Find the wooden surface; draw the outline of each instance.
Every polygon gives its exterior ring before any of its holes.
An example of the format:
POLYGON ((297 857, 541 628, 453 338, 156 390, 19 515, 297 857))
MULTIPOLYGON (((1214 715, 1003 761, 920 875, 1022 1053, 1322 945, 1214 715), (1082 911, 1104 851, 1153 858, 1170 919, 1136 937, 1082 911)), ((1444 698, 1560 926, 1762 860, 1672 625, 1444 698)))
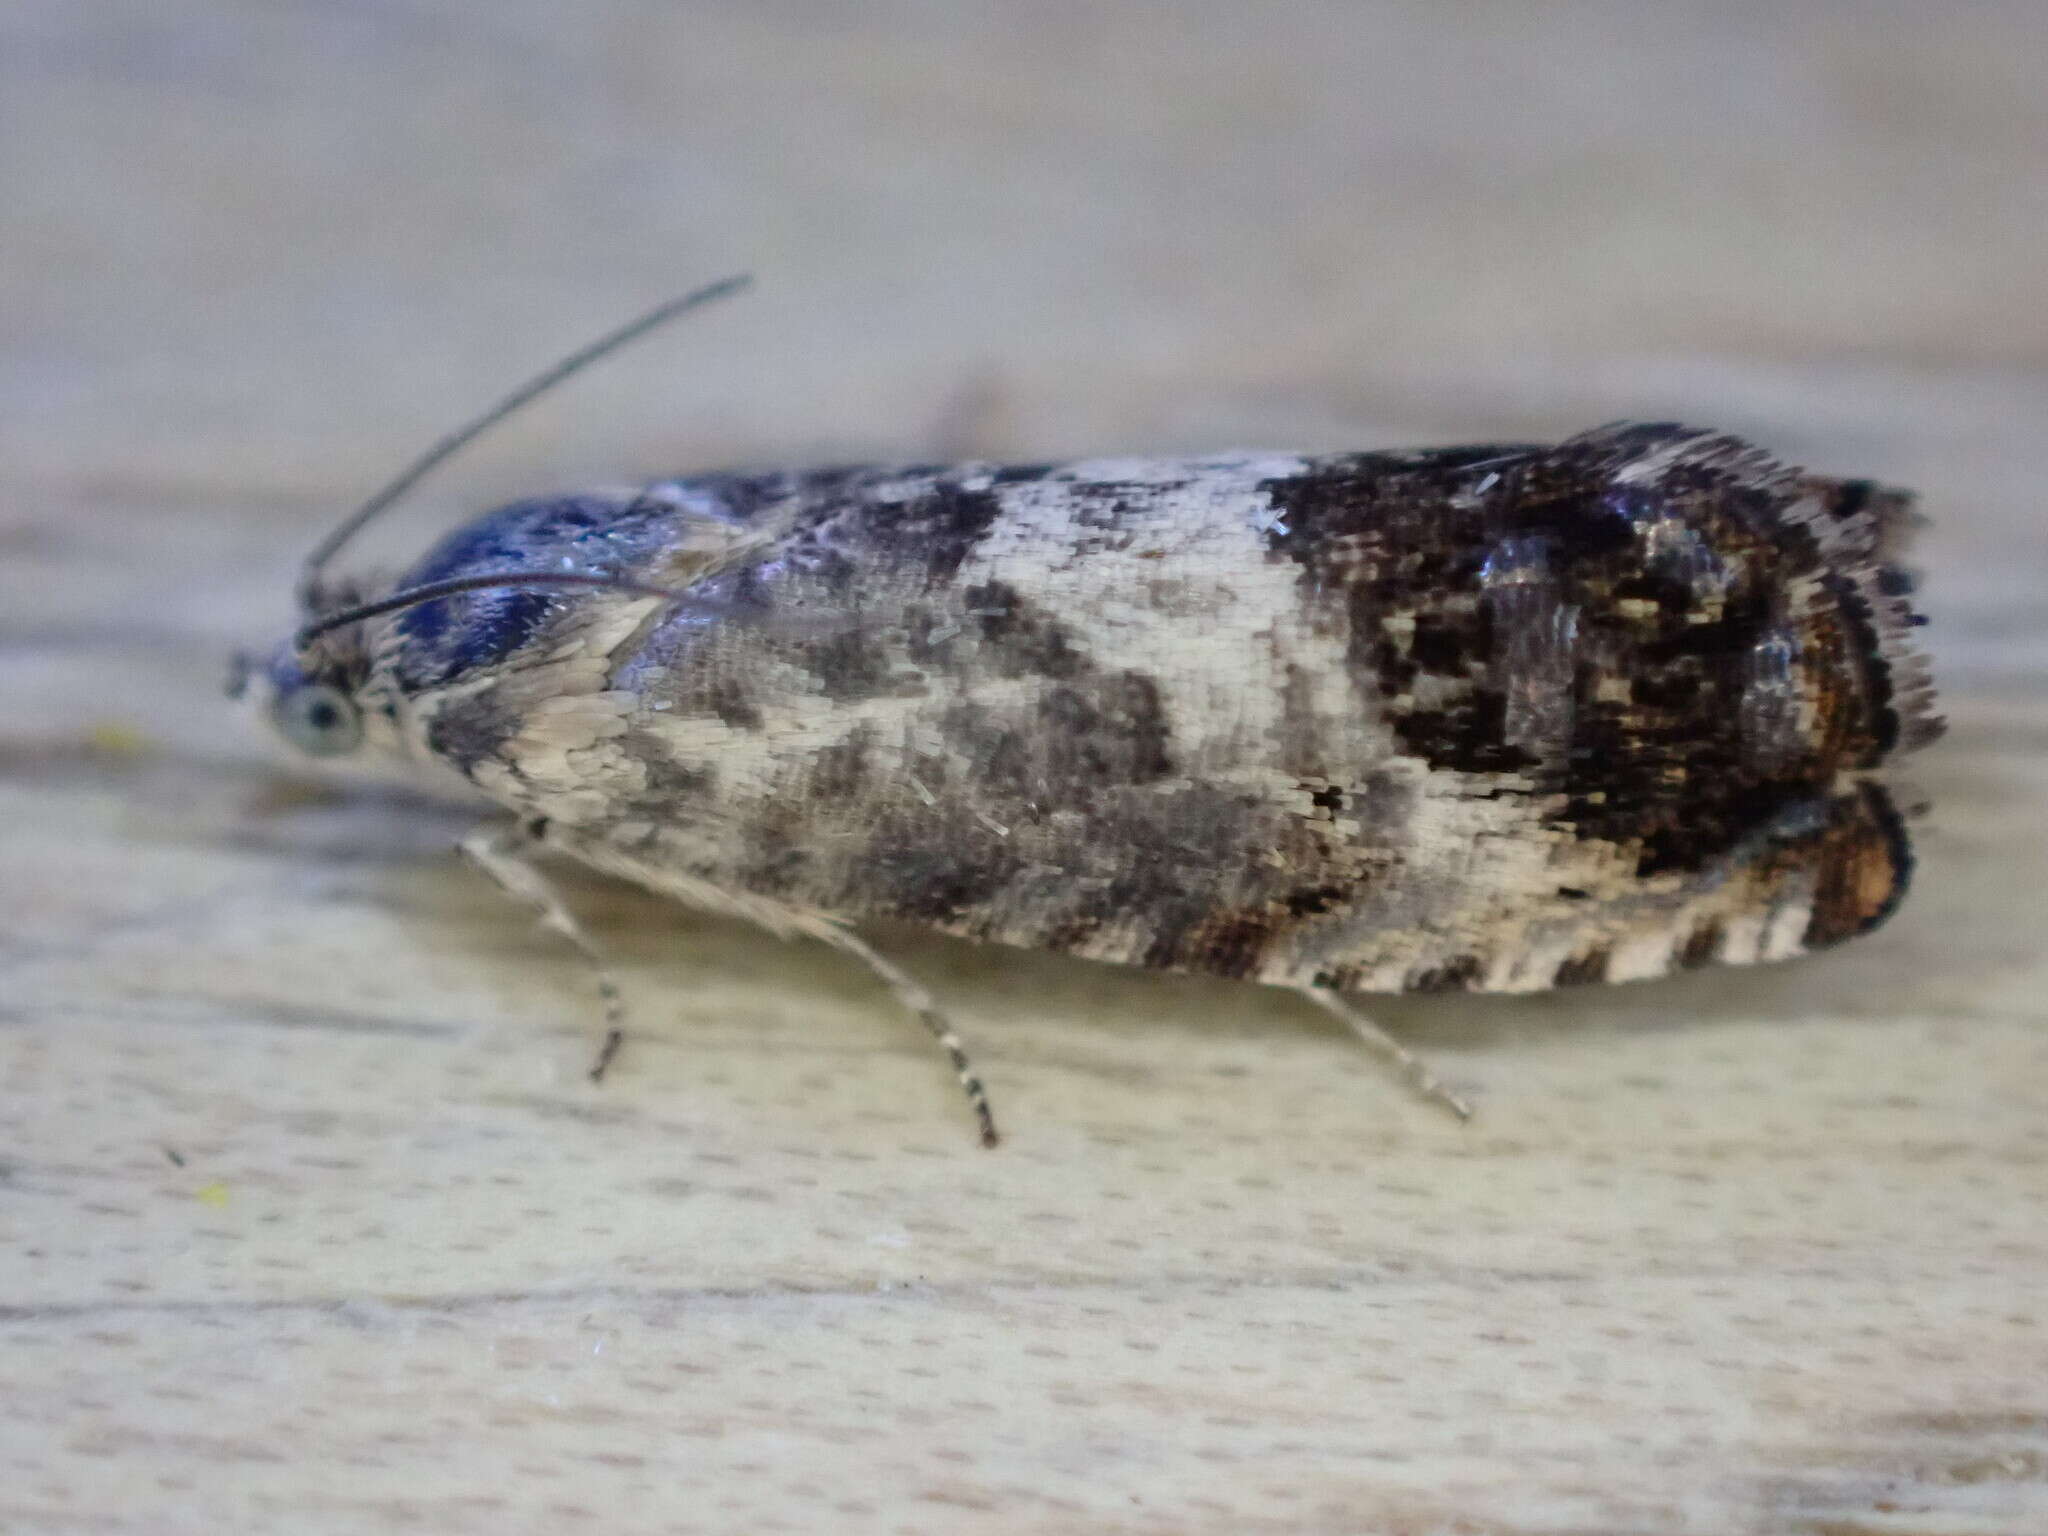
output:
POLYGON ((0 1525, 9 1531, 2037 1533, 2048 1529, 2048 1100, 2040 872, 2048 787, 2048 542, 2040 519, 2048 403, 2048 15, 2040 7, 1283 5, 351 6, 26 2, 0 14, 0 1525), (745 265, 762 288, 540 408, 436 483, 382 540, 394 554, 504 494, 745 460, 1397 444, 1567 432, 1615 415, 1674 415, 1750 433, 1814 468, 1904 480, 1927 493, 1928 608, 1953 733, 1914 770, 1932 801, 1919 890, 1885 933, 1809 964, 1526 1001, 1398 1001, 1380 1013, 1482 1107, 1461 1129, 1290 998, 891 935, 973 1038, 1012 1139, 979 1152, 941 1060, 849 965, 586 880, 573 895, 623 969, 640 1030, 602 1090, 579 1080, 595 1009, 580 971, 447 852, 469 812, 399 788, 336 785, 290 765, 218 696, 225 653, 283 634, 296 554, 404 455, 539 364, 664 293, 745 265))

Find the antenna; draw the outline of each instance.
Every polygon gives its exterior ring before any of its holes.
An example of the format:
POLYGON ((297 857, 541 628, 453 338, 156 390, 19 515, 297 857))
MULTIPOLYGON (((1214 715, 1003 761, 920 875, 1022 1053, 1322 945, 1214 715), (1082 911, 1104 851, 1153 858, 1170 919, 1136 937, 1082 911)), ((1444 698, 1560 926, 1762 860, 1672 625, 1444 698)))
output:
POLYGON ((592 587, 682 602, 693 601, 687 593, 611 575, 592 572, 528 571, 485 572, 450 578, 402 589, 382 598, 334 610, 304 624, 294 638, 294 649, 303 652, 324 634, 357 622, 464 592, 512 587, 592 587))
POLYGON ((685 313, 742 290, 752 282, 748 274, 729 277, 671 299, 564 358, 510 393, 495 405, 454 432, 442 438, 331 530, 313 549, 302 568, 297 594, 300 608, 311 610, 324 566, 363 527, 409 492, 421 479, 477 437, 534 399, 597 361, 685 313))

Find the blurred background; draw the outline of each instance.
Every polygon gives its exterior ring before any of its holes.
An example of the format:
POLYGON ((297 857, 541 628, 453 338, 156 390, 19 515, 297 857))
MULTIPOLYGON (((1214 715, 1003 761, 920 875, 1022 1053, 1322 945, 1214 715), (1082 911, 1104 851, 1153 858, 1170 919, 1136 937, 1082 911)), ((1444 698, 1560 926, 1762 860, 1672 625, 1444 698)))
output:
POLYGON ((8 0, 0 13, 0 1524, 19 1530, 888 1530, 2037 1531, 2048 1529, 2048 1248, 2038 841, 2047 814, 2048 8, 2036 0, 1660 3, 623 0, 8 0), (1518 1001, 1397 1001, 1376 1010, 1484 1108, 1461 1132, 1280 996, 906 939, 891 950, 958 1014, 1014 1134, 1000 1155, 974 1153, 945 1070, 865 980, 839 961, 586 880, 574 900, 622 965, 642 1029, 600 1095, 580 1081, 593 1015, 581 974, 446 853, 466 815, 319 787, 219 700, 226 653, 286 633, 294 565, 322 530, 423 446, 540 367, 665 296, 741 269, 758 285, 578 379, 442 471, 350 559, 409 559, 442 529, 509 496, 717 467, 850 459, 1407 446, 1562 436, 1615 417, 1677 418, 1747 434, 1795 463, 1921 489, 1930 640, 1953 732, 1910 770, 1932 795, 1919 890, 1887 932, 1806 964, 1518 1001))

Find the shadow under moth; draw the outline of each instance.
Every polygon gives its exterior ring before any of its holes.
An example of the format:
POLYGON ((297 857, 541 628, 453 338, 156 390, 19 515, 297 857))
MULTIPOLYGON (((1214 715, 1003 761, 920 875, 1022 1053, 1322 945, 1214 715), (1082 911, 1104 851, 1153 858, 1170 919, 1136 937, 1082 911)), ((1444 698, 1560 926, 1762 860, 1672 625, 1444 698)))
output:
POLYGON ((1670 424, 1612 424, 1562 442, 1308 456, 1288 453, 710 474, 505 505, 454 531, 398 578, 366 587, 324 574, 339 545, 444 458, 544 387, 737 280, 684 296, 568 359, 441 444, 331 534, 308 563, 297 636, 250 672, 281 734, 314 755, 369 749, 447 764, 510 814, 463 848, 592 960, 611 1016, 599 1073, 620 1039, 618 991, 530 856, 550 850, 695 906, 836 946, 869 966, 947 1050, 988 1145, 996 1123, 958 1037, 927 991, 857 935, 864 920, 901 919, 965 938, 1296 989, 1344 1019, 1461 1114, 1418 1062, 1341 1000, 1357 992, 1526 991, 1791 957, 1871 930, 1903 897, 1912 857, 1884 770, 1940 732, 1901 557, 1914 519, 1906 491, 1790 469, 1738 438, 1670 424))

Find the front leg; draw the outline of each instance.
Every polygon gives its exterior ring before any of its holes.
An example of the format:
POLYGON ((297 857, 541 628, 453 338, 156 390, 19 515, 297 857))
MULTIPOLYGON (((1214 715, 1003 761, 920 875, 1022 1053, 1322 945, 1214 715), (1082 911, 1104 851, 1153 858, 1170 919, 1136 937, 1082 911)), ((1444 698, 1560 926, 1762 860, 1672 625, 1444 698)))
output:
POLYGON ((590 967, 603 1003, 606 1031, 588 1074, 591 1082, 600 1082, 622 1043, 625 1018, 622 996, 604 958, 531 858, 539 838, 531 825, 509 826, 494 823, 474 830, 459 842, 458 850, 509 895, 533 909, 542 926, 564 937, 590 967))

